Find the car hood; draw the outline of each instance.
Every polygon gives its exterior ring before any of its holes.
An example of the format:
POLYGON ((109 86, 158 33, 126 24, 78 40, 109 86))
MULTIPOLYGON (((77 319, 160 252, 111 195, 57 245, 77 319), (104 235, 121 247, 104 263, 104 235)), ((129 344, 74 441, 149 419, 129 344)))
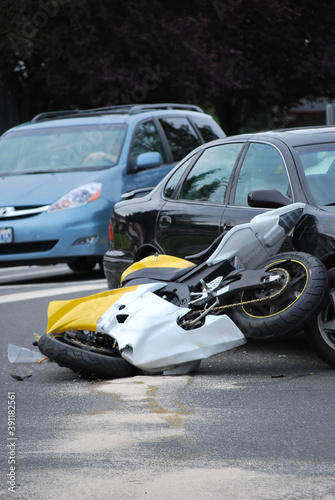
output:
POLYGON ((0 177, 0 206, 20 206, 43 205, 49 205, 74 188, 90 182, 98 180, 101 176, 101 172, 93 171, 86 172, 81 171, 77 172, 55 173, 46 173, 6 176, 0 177))

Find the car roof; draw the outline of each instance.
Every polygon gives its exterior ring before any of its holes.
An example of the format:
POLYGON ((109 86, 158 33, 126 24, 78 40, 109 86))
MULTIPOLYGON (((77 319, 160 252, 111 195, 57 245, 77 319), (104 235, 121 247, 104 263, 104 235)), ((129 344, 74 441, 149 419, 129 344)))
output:
POLYGON ((255 133, 239 134, 241 135, 230 136, 226 138, 225 142, 231 140, 242 140, 246 141, 251 140, 279 140, 291 147, 312 144, 331 142, 335 142, 335 126, 318 126, 316 127, 302 127, 262 131, 255 133))
POLYGON ((62 118, 56 119, 26 122, 22 124, 16 126, 12 128, 7 131, 8 132, 20 129, 20 130, 24 130, 52 128, 85 125, 92 125, 104 123, 109 123, 114 124, 127 122, 127 115, 101 115, 98 117, 80 117, 62 118))
POLYGON ((6 132, 20 128, 20 130, 31 129, 36 129, 50 127, 60 127, 84 125, 91 125, 105 123, 130 123, 134 121, 138 122, 147 118, 156 116, 169 115, 173 116, 198 115, 206 114, 199 106, 184 104, 164 103, 162 104, 132 105, 113 106, 83 110, 69 110, 49 112, 42 113, 36 116, 29 122, 24 123, 10 129, 6 132))

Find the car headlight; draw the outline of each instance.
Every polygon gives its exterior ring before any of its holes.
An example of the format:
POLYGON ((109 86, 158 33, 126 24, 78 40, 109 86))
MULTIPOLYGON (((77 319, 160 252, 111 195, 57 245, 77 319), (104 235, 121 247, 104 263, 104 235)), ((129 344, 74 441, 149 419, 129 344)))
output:
POLYGON ((99 198, 101 194, 101 187, 102 187, 100 182, 93 182, 78 187, 72 190, 68 193, 63 196, 53 203, 48 210, 48 212, 52 211, 56 211, 73 208, 79 207, 84 205, 99 198))

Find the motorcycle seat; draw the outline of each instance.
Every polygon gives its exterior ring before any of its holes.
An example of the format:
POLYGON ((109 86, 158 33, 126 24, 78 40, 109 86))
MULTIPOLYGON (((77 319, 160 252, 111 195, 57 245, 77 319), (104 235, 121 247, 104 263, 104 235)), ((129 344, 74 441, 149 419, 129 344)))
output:
POLYGON ((129 274, 124 278, 122 282, 122 287, 126 284, 129 285, 130 281, 134 281, 139 282, 140 279, 142 284, 143 283, 155 281, 172 282, 177 280, 192 269, 197 266, 193 265, 186 268, 174 268, 168 267, 146 268, 140 269, 129 274))

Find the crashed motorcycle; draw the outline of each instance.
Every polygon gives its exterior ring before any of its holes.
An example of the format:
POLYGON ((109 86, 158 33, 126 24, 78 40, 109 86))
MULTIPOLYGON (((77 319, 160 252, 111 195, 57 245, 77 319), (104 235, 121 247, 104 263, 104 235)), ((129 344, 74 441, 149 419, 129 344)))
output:
POLYGON ((150 256, 131 265, 122 275, 120 288, 81 298, 64 301, 54 301, 49 304, 47 333, 40 338, 38 344, 40 351, 50 359, 83 375, 104 378, 117 378, 131 376, 138 373, 171 375, 188 373, 199 368, 201 360, 244 344, 247 339, 267 339, 296 333, 317 315, 328 295, 328 275, 325 266, 314 256, 301 252, 278 253, 303 213, 304 204, 297 203, 266 212, 253 218, 249 223, 238 225, 217 239, 204 253, 185 259, 164 255, 150 256))

